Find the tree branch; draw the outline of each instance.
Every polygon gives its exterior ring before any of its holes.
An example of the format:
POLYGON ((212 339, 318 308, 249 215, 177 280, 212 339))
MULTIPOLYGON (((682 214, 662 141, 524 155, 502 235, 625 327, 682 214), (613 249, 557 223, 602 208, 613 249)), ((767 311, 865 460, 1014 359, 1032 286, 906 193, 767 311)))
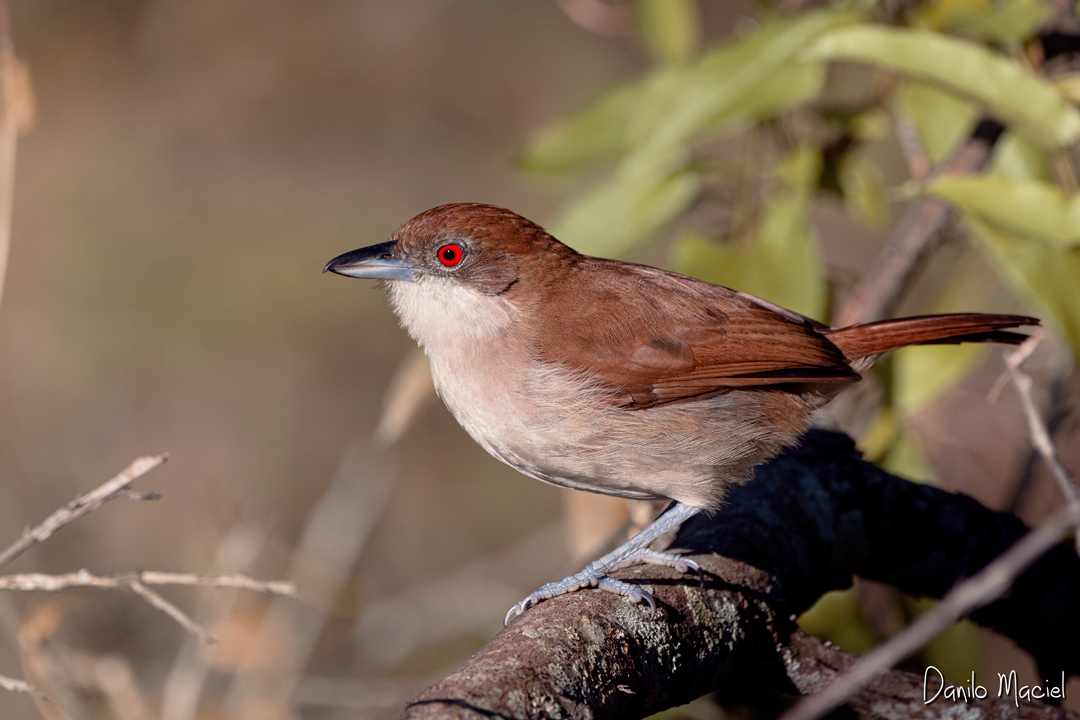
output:
POLYGON ((138 458, 122 472, 96 489, 77 498, 64 507, 57 510, 36 527, 24 531, 20 539, 0 553, 0 566, 7 564, 34 545, 43 542, 63 526, 76 520, 107 502, 118 497, 125 497, 142 500, 159 498, 157 494, 134 495, 127 491, 127 486, 146 473, 164 463, 168 458, 168 453, 138 458))
MULTIPOLYGON (((646 609, 601 591, 576 592, 530 609, 456 672, 421 693, 407 709, 405 717, 488 716, 642 717, 714 691, 758 685, 789 693, 812 692, 853 659, 802 635, 793 620, 825 592, 849 586, 854 574, 894 585, 909 593, 942 597, 958 579, 973 575, 1026 533, 1016 516, 991 511, 971 499, 896 478, 861 460, 847 437, 816 430, 808 435, 802 447, 758 469, 757 480, 733 492, 728 505, 713 517, 688 521, 675 541, 708 571, 708 588, 668 569, 639 565, 616 575, 646 583, 661 607, 655 620, 646 609)), ((1061 544, 1042 557, 1014 583, 1011 594, 976 611, 972 619, 1007 635, 1035 656, 1041 667, 1080 673, 1080 659, 1073 650, 1080 641, 1080 620, 1072 610, 1080 603, 1080 556, 1061 544)), ((948 701, 922 705, 921 679, 891 671, 853 698, 852 705, 882 717, 893 717, 884 705, 902 708, 905 717, 942 717, 957 708, 948 701), (894 699, 882 704, 882 692, 894 699)), ((995 699, 964 706, 987 717, 1077 717, 1039 704, 1018 707, 995 699)))
POLYGON ((1025 536, 1008 550, 970 579, 956 585, 935 608, 923 615, 887 642, 873 649, 821 691, 807 698, 782 716, 782 720, 817 720, 840 705, 876 677, 909 655, 920 649, 946 627, 972 611, 1007 592, 1014 578, 1063 538, 1080 519, 1080 502, 1074 502, 1056 513, 1046 522, 1025 536))
MULTIPOLYGON (((1080 527, 1080 494, 1076 481, 1061 464, 1034 400, 1032 379, 1020 368, 1046 336, 1040 329, 1016 349, 1005 353, 1005 364, 1021 399, 1033 445, 1051 468, 1068 505, 1054 514, 1039 527, 1029 533, 975 575, 952 588, 939 605, 883 644, 875 648, 818 693, 804 700, 783 716, 783 720, 817 720, 839 705, 878 675, 922 647, 946 627, 973 610, 1004 594, 1020 573, 1066 536, 1070 529, 1080 527)), ((1080 532, 1074 540, 1080 554, 1080 532)))
MULTIPOLYGON (((916 717, 926 720, 954 720, 960 714, 971 720, 998 720, 1002 718, 1014 718, 1018 720, 1076 720, 1077 714, 1040 703, 1016 703, 1011 696, 998 698, 989 696, 984 700, 965 703, 961 714, 956 704, 942 700, 927 704, 925 698, 933 697, 938 687, 924 688, 923 678, 906 672, 892 671, 878 677, 874 684, 860 689, 846 701, 847 705, 858 712, 889 720, 909 720, 916 717)), ((854 656, 826 644, 799 630, 791 637, 790 652, 784 655, 789 675, 800 693, 808 695, 819 691, 859 660, 854 656)))

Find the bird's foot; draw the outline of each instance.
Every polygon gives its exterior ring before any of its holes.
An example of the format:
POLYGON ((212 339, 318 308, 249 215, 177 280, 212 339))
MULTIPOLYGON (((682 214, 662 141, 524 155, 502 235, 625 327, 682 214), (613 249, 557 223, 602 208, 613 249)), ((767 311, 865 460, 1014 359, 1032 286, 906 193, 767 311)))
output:
POLYGON ((611 572, 639 563, 655 564, 673 568, 682 573, 694 570, 703 583, 703 573, 699 565, 692 560, 675 554, 656 551, 647 547, 626 549, 625 545, 591 564, 578 573, 567 577, 560 581, 546 584, 509 609, 504 618, 504 626, 515 616, 543 600, 549 599, 587 587, 596 587, 625 597, 634 603, 645 601, 649 604, 653 617, 656 612, 656 601, 649 592, 636 585, 609 577, 611 572))
POLYGON ((703 580, 701 568, 692 560, 673 554, 655 551, 649 548, 651 543, 665 533, 679 526, 682 522, 699 513, 700 509, 678 502, 671 506, 647 527, 622 545, 591 564, 581 571, 558 582, 546 584, 509 609, 504 618, 504 626, 515 616, 541 601, 571 592, 584 587, 597 587, 626 597, 633 602, 647 601, 655 615, 656 603, 651 594, 637 586, 609 577, 611 572, 641 562, 664 565, 685 572, 693 568, 703 580))

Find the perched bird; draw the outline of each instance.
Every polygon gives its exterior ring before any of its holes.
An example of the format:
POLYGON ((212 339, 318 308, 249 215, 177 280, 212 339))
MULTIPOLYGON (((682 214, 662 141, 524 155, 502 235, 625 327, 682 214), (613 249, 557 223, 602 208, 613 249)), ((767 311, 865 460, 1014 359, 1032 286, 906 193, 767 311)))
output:
POLYGON ((642 561, 680 569, 701 571, 691 560, 649 549, 653 540, 693 515, 720 507, 729 489, 750 479, 754 467, 797 443, 815 411, 860 376, 878 355, 903 346, 947 342, 1021 342, 1024 336, 1003 329, 1039 323, 1027 317, 975 313, 912 317, 835 329, 753 296, 661 269, 579 254, 528 220, 508 210, 485 204, 451 204, 428 210, 406 223, 387 242, 339 255, 323 271, 386 281, 390 303, 407 332, 426 350, 436 390, 459 423, 487 452, 527 475, 555 485, 635 499, 670 499, 676 503, 643 531, 578 574, 540 588, 508 611, 505 621, 539 601, 586 586, 597 586, 656 606, 646 590, 608 576, 613 570, 642 561))

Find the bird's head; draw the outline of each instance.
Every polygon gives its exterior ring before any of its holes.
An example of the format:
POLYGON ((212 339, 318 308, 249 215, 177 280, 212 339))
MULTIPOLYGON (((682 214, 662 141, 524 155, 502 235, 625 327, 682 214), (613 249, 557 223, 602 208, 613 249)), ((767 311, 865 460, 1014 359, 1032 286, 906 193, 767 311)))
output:
POLYGON ((402 226, 389 241, 342 254, 329 262, 323 270, 350 277, 387 280, 393 307, 412 336, 431 351, 441 335, 451 332, 477 339, 512 322, 515 315, 541 301, 543 291, 567 263, 580 256, 532 222, 502 207, 480 204, 449 204, 423 212, 402 226))

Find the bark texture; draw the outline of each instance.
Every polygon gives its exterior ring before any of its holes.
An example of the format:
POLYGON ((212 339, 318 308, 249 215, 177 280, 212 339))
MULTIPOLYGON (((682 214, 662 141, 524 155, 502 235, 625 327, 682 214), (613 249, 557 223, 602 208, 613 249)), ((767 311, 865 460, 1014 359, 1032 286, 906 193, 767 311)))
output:
MULTIPOLYGON (((892 585, 910 594, 939 597, 957 581, 976 572, 1025 533, 1025 525, 1013 515, 991 511, 970 498, 893 477, 861 459, 846 435, 812 430, 801 447, 758 469, 756 480, 734 492, 723 510, 687 521, 673 545, 685 549, 707 572, 706 586, 666 568, 639 565, 615 576, 646 585, 659 604, 654 618, 647 607, 601 591, 581 591, 543 603, 523 613, 458 670, 421 693, 406 707, 405 718, 641 718, 717 690, 762 687, 790 694, 813 693, 854 658, 801 632, 793 620, 826 591, 848 587, 854 574, 892 585)), ((1033 655, 1046 678, 1080 673, 1080 559, 1071 547, 1059 544, 1016 581, 1011 593, 974 613, 972 619, 1007 636, 1033 655)), ((963 705, 943 700, 923 705, 922 678, 893 670, 851 701, 852 708, 885 719, 946 717, 962 710, 965 718, 1080 718, 1052 706, 991 698, 963 705)))

